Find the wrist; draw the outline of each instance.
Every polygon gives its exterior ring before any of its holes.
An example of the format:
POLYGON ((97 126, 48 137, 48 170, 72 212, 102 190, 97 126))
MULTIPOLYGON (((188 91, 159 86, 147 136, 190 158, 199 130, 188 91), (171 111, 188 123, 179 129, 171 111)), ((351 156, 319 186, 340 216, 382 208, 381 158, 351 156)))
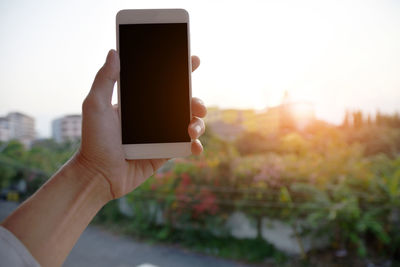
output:
POLYGON ((111 188, 107 178, 99 171, 92 167, 80 151, 74 155, 70 161, 64 166, 66 172, 69 172, 68 176, 73 177, 77 180, 76 183, 83 188, 85 193, 89 195, 93 200, 96 200, 104 205, 108 202, 114 198, 111 192, 111 188))

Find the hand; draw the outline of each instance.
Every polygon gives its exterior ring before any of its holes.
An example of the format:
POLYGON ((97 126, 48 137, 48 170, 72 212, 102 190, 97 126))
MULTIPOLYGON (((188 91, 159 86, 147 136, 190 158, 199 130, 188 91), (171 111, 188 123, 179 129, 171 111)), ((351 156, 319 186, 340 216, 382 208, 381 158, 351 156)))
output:
MULTIPOLYGON (((118 198, 130 192, 141 184, 166 162, 167 159, 131 160, 126 160, 122 146, 121 137, 121 130, 119 114, 117 106, 112 106, 111 101, 114 85, 118 77, 120 69, 119 57, 116 51, 111 50, 108 54, 105 64, 99 71, 96 76, 91 89, 82 106, 82 140, 80 149, 72 161, 80 166, 86 171, 96 175, 91 176, 105 180, 109 186, 110 192, 107 192, 111 199, 118 198)), ((206 109, 202 101, 194 97, 191 104, 193 117, 188 127, 188 132, 192 140, 191 150, 193 154, 200 154, 203 149, 198 137, 204 133, 205 127, 202 119, 206 114, 206 109)), ((192 72, 200 65, 200 61, 198 57, 192 56, 192 72)))

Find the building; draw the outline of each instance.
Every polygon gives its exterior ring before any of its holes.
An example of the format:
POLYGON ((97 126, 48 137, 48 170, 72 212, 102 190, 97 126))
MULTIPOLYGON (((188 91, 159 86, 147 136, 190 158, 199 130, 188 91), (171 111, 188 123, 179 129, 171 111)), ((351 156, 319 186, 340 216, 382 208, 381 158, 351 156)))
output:
POLYGON ((205 119, 207 126, 211 131, 213 133, 223 139, 232 141, 239 137, 247 129, 247 125, 246 125, 251 118, 254 117, 255 111, 248 109, 244 110, 230 109, 220 109, 216 107, 210 107, 207 111, 207 115, 205 119))
POLYGON ((298 101, 299 102, 287 102, 280 105, 268 108, 265 111, 257 113, 253 120, 256 126, 254 130, 265 133, 282 132, 295 130, 299 130, 301 131, 307 128, 308 125, 312 124, 315 120, 315 116, 314 107, 311 103, 298 101))
POLYGON ((6 142, 10 140, 18 140, 27 147, 30 147, 36 136, 35 129, 35 122, 34 118, 19 112, 11 112, 5 117, 0 117, 0 141, 6 142))
POLYGON ((297 130, 302 131, 315 121, 315 115, 313 103, 302 101, 292 101, 287 91, 285 94, 280 105, 272 107, 269 107, 263 110, 257 111, 246 109, 241 110, 235 109, 220 109, 216 107, 209 108, 205 120, 207 125, 214 133, 222 138, 229 140, 233 140, 240 136, 244 131, 257 132, 265 134, 278 133, 278 132, 283 133, 290 131, 297 130))
POLYGON ((236 124, 230 124, 223 121, 213 121, 215 122, 211 122, 206 126, 210 128, 212 132, 221 138, 227 140, 232 141, 239 137, 244 131, 245 130, 243 126, 236 124))
POLYGON ((9 123, 6 117, 0 117, 0 142, 8 142, 6 141, 10 140, 10 132, 9 123))
POLYGON ((52 121, 52 136, 55 141, 59 143, 65 142, 68 141, 75 141, 80 140, 81 136, 81 132, 82 116, 80 115, 68 115, 61 118, 52 121))

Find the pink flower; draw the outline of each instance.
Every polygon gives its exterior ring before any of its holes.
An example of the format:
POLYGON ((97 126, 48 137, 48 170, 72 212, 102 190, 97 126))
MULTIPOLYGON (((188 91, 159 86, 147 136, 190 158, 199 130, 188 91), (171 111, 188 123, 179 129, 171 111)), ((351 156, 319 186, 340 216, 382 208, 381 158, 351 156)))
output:
POLYGON ((193 206, 194 212, 194 217, 198 217, 203 214, 214 214, 218 211, 218 207, 216 203, 216 197, 213 193, 206 189, 202 189, 198 195, 197 194, 196 199, 201 201, 193 206))
POLYGON ((185 187, 189 186, 191 182, 190 176, 186 173, 182 173, 181 178, 182 176, 181 184, 185 187))

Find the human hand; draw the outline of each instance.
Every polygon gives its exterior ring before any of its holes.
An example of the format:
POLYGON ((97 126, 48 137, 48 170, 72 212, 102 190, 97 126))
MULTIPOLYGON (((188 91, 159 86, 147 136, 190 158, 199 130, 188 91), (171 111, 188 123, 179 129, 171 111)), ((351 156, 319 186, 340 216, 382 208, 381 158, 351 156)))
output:
MULTIPOLYGON (((120 69, 119 57, 116 51, 111 50, 108 55, 105 63, 96 76, 91 89, 82 106, 82 140, 80 149, 71 162, 78 165, 91 176, 97 176, 92 179, 100 179, 106 182, 109 186, 110 192, 107 192, 111 199, 118 198, 130 192, 141 184, 166 162, 166 159, 126 160, 122 145, 120 120, 117 106, 112 106, 111 101, 114 85, 118 77, 120 69)), ((200 99, 193 98, 191 105, 193 117, 188 127, 188 132, 192 140, 191 150, 193 154, 199 155, 203 149, 201 144, 198 138, 204 133, 205 127, 202 119, 206 114, 206 108, 200 99)), ((192 55, 192 72, 199 66, 200 62, 198 57, 192 55)))

